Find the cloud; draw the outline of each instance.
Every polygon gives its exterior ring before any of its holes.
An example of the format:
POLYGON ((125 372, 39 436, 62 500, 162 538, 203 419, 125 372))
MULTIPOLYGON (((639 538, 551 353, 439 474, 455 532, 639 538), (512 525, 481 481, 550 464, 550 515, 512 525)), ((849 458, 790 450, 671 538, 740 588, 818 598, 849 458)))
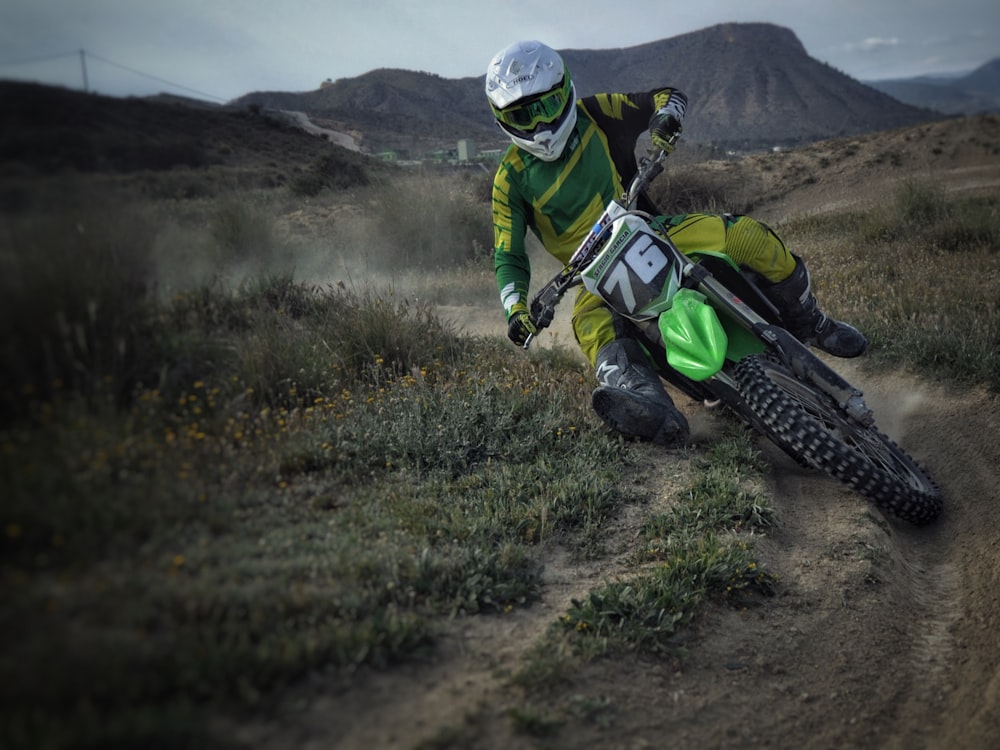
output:
POLYGON ((575 0, 571 14, 559 3, 538 3, 534 0, 507 0, 500 15, 492 4, 457 0, 379 0, 296 0, 284 4, 268 0, 7 0, 0 0, 0 78, 15 77, 81 87, 80 49, 93 56, 93 66, 88 64, 89 86, 103 94, 142 95, 164 91, 162 80, 224 100, 258 90, 297 91, 312 89, 326 78, 355 77, 378 68, 421 70, 452 78, 482 75, 491 55, 517 38, 539 38, 557 49, 607 49, 635 46, 730 22, 767 22, 793 29, 810 53, 856 77, 877 78, 913 76, 938 71, 928 66, 944 65, 950 70, 971 69, 995 57, 1000 46, 1000 4, 995 0, 847 0, 821 5, 794 0, 700 0, 677 7, 640 0, 614 0, 615 11, 637 23, 611 24, 593 22, 607 12, 607 0, 575 0), (98 62, 98 55, 116 65, 98 62))
POLYGON ((858 42, 850 42, 844 45, 844 51, 851 53, 878 53, 898 47, 900 45, 900 41, 898 37, 891 37, 887 38, 877 37, 870 37, 858 42))

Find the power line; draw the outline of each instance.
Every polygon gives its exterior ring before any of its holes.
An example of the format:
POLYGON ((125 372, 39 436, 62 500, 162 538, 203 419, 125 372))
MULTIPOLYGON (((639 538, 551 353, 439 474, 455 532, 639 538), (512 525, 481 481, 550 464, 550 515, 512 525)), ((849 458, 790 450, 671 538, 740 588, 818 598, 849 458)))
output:
POLYGON ((26 64, 33 64, 41 62, 45 62, 66 57, 76 56, 80 54, 81 50, 73 50, 75 51, 32 58, 19 59, 0 61, 0 67, 21 65, 26 64))
POLYGON ((112 61, 92 53, 87 53, 91 57, 101 62, 108 64, 126 71, 170 86, 213 99, 224 102, 223 98, 210 94, 179 84, 161 78, 112 61))
POLYGON ((73 52, 4 61, 0 61, 0 67, 33 64, 79 55, 83 80, 83 87, 85 91, 89 90, 88 77, 86 65, 86 56, 100 62, 177 89, 182 90, 224 103, 226 99, 144 72, 81 49, 73 52))

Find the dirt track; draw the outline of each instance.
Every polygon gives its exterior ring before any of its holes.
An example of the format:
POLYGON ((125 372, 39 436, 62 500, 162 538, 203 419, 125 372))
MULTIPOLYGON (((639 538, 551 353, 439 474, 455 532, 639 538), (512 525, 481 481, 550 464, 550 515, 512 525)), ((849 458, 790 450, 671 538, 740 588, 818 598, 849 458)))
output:
MULTIPOLYGON (((347 694, 323 691, 276 726, 243 728, 242 738, 260 747, 413 748, 439 737, 444 728, 463 727, 478 748, 545 747, 563 748, 754 747, 809 748, 944 748, 958 750, 1000 747, 1000 595, 1000 489, 1000 405, 981 391, 952 392, 900 373, 871 374, 855 363, 839 362, 837 368, 864 391, 881 427, 926 465, 945 492, 946 510, 941 520, 925 530, 886 520, 866 502, 834 481, 800 467, 764 441, 760 444, 772 468, 769 480, 782 527, 757 541, 762 563, 781 578, 778 595, 747 611, 712 609, 686 637, 687 657, 680 661, 634 658, 598 661, 575 675, 558 696, 562 701, 605 706, 598 721, 572 721, 545 742, 514 734, 504 711, 517 699, 502 677, 517 669, 524 651, 571 602, 619 572, 618 561, 628 553, 638 519, 656 508, 630 508, 610 531, 612 555, 598 564, 575 565, 558 549, 551 551, 541 603, 505 616, 460 620, 431 662, 362 676, 347 694)), ((644 446, 656 471, 644 483, 661 489, 661 503, 684 481, 685 456, 644 446)), ((716 415, 678 395, 677 402, 690 416, 695 443, 713 434, 716 415)))
POLYGON ((995 635, 1000 624, 1000 528, 995 516, 1000 450, 990 437, 1000 426, 997 404, 978 392, 956 395, 898 374, 873 377, 841 365, 848 378, 863 385, 880 418, 880 424, 928 466, 943 487, 947 501, 946 515, 930 529, 916 530, 897 523, 884 524, 866 512, 869 506, 830 480, 801 469, 774 450, 766 449, 773 466, 774 502, 784 526, 761 543, 764 562, 784 580, 779 597, 750 612, 716 612, 702 624, 680 673, 669 673, 657 664, 633 665, 645 678, 624 679, 624 689, 615 688, 616 705, 628 706, 631 715, 615 738, 578 736, 564 746, 657 747, 666 736, 675 747, 786 747, 991 748, 1000 744, 1000 656, 995 635))

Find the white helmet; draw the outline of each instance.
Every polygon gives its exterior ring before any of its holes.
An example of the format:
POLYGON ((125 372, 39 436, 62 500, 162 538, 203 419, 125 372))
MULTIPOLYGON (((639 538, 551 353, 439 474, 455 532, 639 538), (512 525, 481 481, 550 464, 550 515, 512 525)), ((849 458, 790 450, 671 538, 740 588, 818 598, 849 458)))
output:
POLYGON ((485 81, 485 91, 498 124, 516 145, 545 161, 553 161, 561 155, 576 123, 575 90, 570 74, 559 54, 549 47, 537 41, 521 41, 513 44, 497 53, 489 64, 485 81))

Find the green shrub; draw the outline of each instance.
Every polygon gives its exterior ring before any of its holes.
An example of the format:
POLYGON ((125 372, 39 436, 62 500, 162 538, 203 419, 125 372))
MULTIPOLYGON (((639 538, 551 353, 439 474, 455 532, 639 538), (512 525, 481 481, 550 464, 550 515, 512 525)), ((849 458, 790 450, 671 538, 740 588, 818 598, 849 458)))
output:
POLYGON ((154 232, 145 213, 131 205, 95 204, 46 216, 31 213, 7 219, 9 250, 3 257, 4 268, 0 278, 0 341, 0 359, 4 373, 2 398, 5 410, 21 413, 29 397, 47 398, 63 389, 85 393, 110 390, 121 401, 136 382, 153 377, 162 355, 155 332, 154 285, 150 253, 154 232))
POLYGON ((424 173, 395 177, 391 183, 384 183, 374 192, 371 199, 375 220, 371 230, 376 239, 371 249, 375 254, 373 259, 378 267, 391 267, 399 264, 401 258, 407 268, 432 269, 446 268, 482 257, 493 245, 490 205, 481 201, 473 184, 465 180, 424 173))
POLYGON ((807 237, 822 244, 823 253, 809 253, 810 266, 825 307, 861 328, 871 341, 870 354, 880 362, 899 362, 933 377, 945 377, 950 381, 983 383, 1000 392, 1000 306, 994 281, 1000 270, 1000 218, 995 197, 952 198, 931 183, 908 181, 894 195, 891 205, 859 214, 839 215, 790 222, 786 239, 794 243, 807 237))
POLYGON ((276 247, 272 221, 265 213, 249 203, 245 198, 232 196, 221 200, 210 217, 209 233, 219 253, 215 261, 222 264, 245 263, 256 269, 266 269, 274 256, 276 247))
POLYGON ((344 190, 368 185, 371 181, 368 172, 360 161, 361 157, 350 153, 338 147, 321 154, 307 171, 299 174, 292 180, 289 187, 294 195, 312 198, 324 190, 344 190))
POLYGON ((143 743, 155 736, 186 736, 197 731, 198 703, 251 705, 314 668, 388 664, 427 650, 440 617, 520 606, 536 597, 541 564, 532 547, 557 534, 588 539, 621 501, 617 447, 590 418, 578 366, 525 358, 510 348, 456 337, 426 309, 372 290, 309 287, 280 276, 256 279, 235 289, 206 286, 190 299, 170 301, 156 319, 160 334, 192 361, 187 384, 165 363, 167 389, 143 387, 126 406, 66 392, 33 410, 33 418, 3 432, 0 471, 10 479, 4 513, 5 612, 0 623, 5 642, 20 643, 16 659, 4 660, 0 733, 52 743, 143 743))
POLYGON ((720 168, 708 168, 702 164, 669 169, 650 187, 650 195, 656 205, 663 213, 674 214, 702 212, 713 213, 750 213, 760 192, 759 180, 750 176, 733 163, 720 168))

